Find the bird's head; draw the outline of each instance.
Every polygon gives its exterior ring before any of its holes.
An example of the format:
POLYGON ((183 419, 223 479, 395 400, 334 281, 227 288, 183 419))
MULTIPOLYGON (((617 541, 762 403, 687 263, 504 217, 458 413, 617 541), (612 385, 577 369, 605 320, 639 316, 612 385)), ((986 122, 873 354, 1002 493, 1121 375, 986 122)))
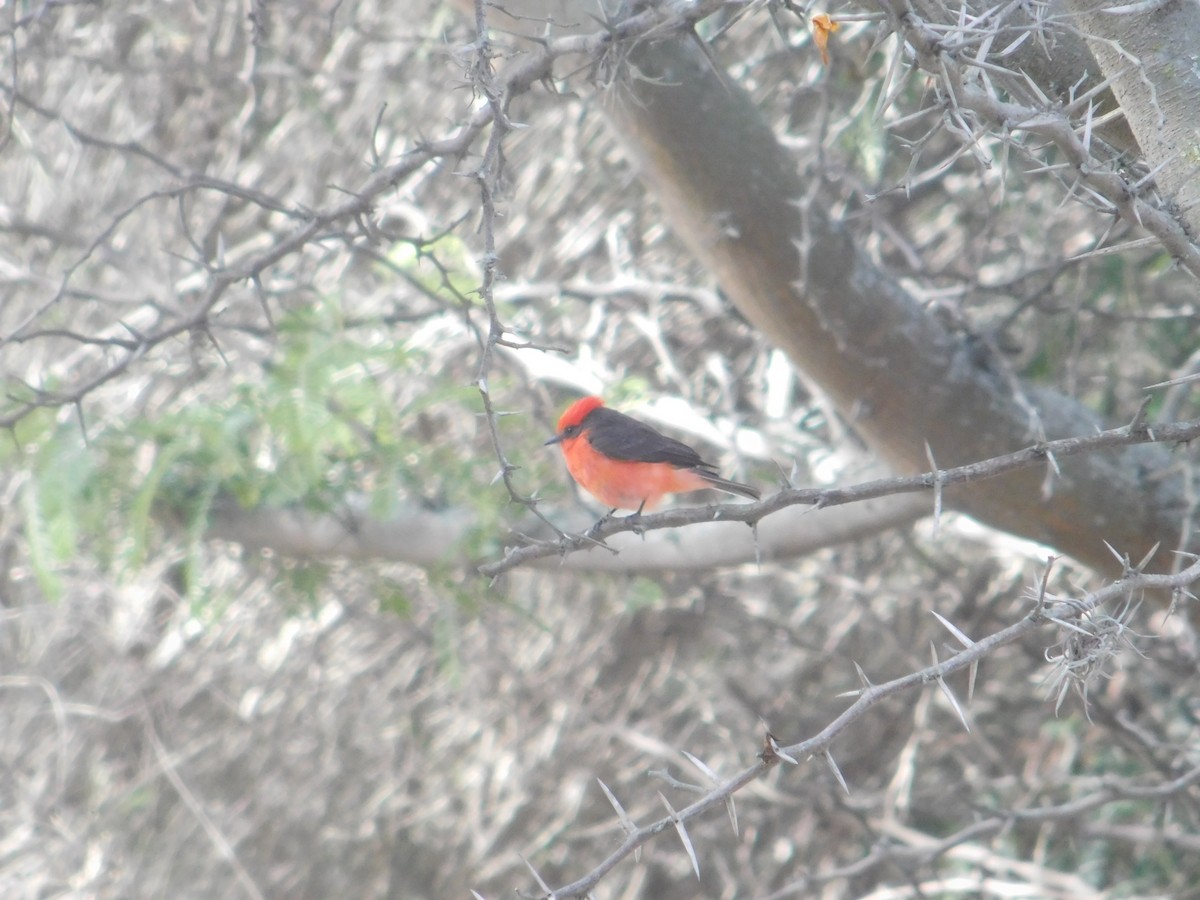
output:
POLYGON ((568 440, 578 435, 583 422, 591 412, 604 405, 603 400, 596 396, 587 396, 576 401, 563 412, 557 424, 557 433, 544 444, 548 445, 568 440))

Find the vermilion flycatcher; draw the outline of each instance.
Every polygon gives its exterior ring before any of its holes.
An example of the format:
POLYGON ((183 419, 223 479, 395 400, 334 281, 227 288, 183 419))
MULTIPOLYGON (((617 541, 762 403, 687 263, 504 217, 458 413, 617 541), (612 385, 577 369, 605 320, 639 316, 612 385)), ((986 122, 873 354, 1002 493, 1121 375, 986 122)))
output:
POLYGON ((752 486, 721 478, 712 464, 705 462, 692 447, 662 434, 652 427, 605 406, 599 397, 589 396, 576 401, 564 411, 557 424, 557 434, 545 444, 560 444, 570 473, 581 486, 607 506, 640 511, 654 509, 665 494, 712 488, 758 500, 761 492, 752 486))

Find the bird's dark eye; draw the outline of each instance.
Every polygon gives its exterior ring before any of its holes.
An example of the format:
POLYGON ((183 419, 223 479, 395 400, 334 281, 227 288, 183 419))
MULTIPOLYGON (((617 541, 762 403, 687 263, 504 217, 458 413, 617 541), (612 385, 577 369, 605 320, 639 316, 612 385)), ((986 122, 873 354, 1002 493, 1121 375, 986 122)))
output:
POLYGON ((577 434, 580 430, 578 425, 572 425, 565 428, 563 433, 564 437, 571 437, 577 434))

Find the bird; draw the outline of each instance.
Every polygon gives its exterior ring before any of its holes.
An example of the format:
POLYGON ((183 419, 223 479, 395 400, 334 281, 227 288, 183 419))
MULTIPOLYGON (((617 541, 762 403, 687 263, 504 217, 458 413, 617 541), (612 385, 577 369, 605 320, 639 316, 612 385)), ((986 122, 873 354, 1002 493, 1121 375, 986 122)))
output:
POLYGON ((687 492, 711 488, 757 500, 762 493, 753 486, 722 478, 713 464, 707 462, 689 445, 664 435, 651 426, 606 406, 599 396, 586 396, 569 405, 558 420, 556 433, 545 445, 559 444, 571 475, 585 490, 614 512, 618 509, 635 510, 634 517, 656 508, 666 494, 687 492))

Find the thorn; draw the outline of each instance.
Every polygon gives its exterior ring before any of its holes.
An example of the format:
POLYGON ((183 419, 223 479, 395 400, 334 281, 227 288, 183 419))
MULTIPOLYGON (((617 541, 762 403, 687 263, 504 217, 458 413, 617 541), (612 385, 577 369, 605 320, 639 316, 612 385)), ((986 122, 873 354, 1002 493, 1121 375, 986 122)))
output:
POLYGON ((1056 457, 1052 452, 1046 452, 1046 460, 1056 476, 1061 477, 1061 470, 1056 457))
POLYGON ((1186 376, 1145 386, 1142 390, 1150 390, 1180 385, 1197 381, 1200 381, 1200 373, 1193 373, 1186 376))
POLYGON ((1126 428, 1131 433, 1139 431, 1145 426, 1146 414, 1148 408, 1153 398, 1149 396, 1145 396, 1142 400, 1139 405, 1132 420, 1126 428))
POLYGON ((1142 559, 1136 568, 1137 573, 1141 574, 1150 561, 1155 556, 1161 545, 1161 540, 1152 547, 1142 559))
POLYGON ((680 790, 696 794, 702 794, 706 791, 700 786, 682 781, 674 777, 667 768, 649 770, 647 774, 658 778, 664 781, 671 787, 680 790))
POLYGON ((660 790, 658 795, 668 811, 691 862, 694 871, 698 880, 700 880, 700 871, 697 857, 693 846, 682 821, 667 799, 660 790))
POLYGON ((613 793, 601 779, 597 778, 597 782, 616 812, 620 823, 624 831, 629 834, 635 833, 637 829, 635 824, 613 793))
MULTIPOLYGON (((721 781, 717 774, 706 764, 701 760, 685 750, 680 750, 682 754, 708 778, 712 786, 717 788, 721 788, 721 781)), ((730 793, 725 797, 726 807, 734 831, 735 837, 740 835, 733 795, 730 793)))
POLYGON ((1036 604, 1034 615, 1040 618, 1044 613, 1046 604, 1048 581, 1054 564, 1059 557, 1052 555, 1047 558, 1047 566, 1040 582, 1037 595, 1035 599, 1036 604))
POLYGON ((925 440, 925 449, 933 477, 934 501, 933 538, 937 536, 940 525, 943 501, 942 480, 942 475, 938 467, 929 443, 925 440))
POLYGON ((943 678, 939 677, 937 682, 944 695, 959 717, 966 732, 971 733, 971 729, 965 711, 959 703, 956 697, 943 678))
POLYGON ((846 782, 840 770, 828 749, 826 749, 823 754, 826 761, 838 782, 847 796, 851 796, 846 782))
POLYGON ((957 638, 964 648, 969 649, 975 645, 975 642, 970 639, 959 629, 937 612, 931 610, 932 615, 934 615, 944 627, 948 630, 957 638))
MULTIPOLYGON (((616 811, 621 825, 627 835, 631 835, 637 832, 637 828, 632 819, 628 815, 615 796, 603 781, 597 778, 597 780, 605 794, 616 811)), ((641 847, 640 845, 634 849, 634 861, 640 863, 641 857, 641 847)))
MULTIPOLYGON (((970 734, 971 730, 965 712, 942 675, 937 675, 936 681, 940 689, 945 697, 959 717, 966 731, 970 734)), ((931 654, 934 667, 939 664, 936 648, 931 640, 930 644, 931 654)))
POLYGON ((854 665, 860 680, 860 682, 864 690, 873 686, 867 675, 861 666, 855 660, 854 665))
POLYGON ((553 900, 555 895, 552 890, 525 856, 521 855, 520 857, 534 877, 538 883, 539 887, 545 892, 549 900, 553 900))

